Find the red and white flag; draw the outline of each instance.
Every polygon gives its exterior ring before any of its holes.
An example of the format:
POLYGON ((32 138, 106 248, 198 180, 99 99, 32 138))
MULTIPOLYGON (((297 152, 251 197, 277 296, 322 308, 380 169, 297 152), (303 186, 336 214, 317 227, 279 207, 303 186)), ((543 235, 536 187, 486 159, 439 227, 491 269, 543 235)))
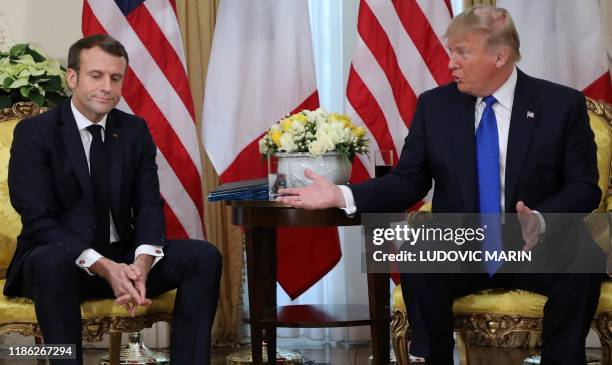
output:
POLYGON ((584 92, 586 96, 612 102, 612 90, 606 52, 606 28, 602 25, 600 14, 605 10, 600 8, 598 0, 541 0, 535 1, 507 0, 498 0, 496 5, 509 11, 516 25, 520 38, 522 59, 518 66, 529 75, 566 85, 584 92))
MULTIPOLYGON (((395 1, 361 0, 359 9, 357 42, 350 70, 347 91, 347 113, 355 123, 364 125, 370 133, 370 150, 393 150, 396 162, 408 132, 419 94, 436 86, 450 82, 451 78, 448 68, 449 57, 444 45, 443 36, 451 19, 450 0, 409 0, 395 1)), ((358 180, 374 175, 372 171, 366 171, 369 165, 366 159, 354 164, 353 179, 358 180)))
MULTIPOLYGON (((360 0, 357 41, 350 70, 346 95, 347 99, 347 113, 355 123, 365 126, 370 134, 370 150, 390 150, 394 152, 396 163, 409 130, 418 95, 427 90, 451 81, 451 75, 448 69, 449 57, 444 45, 443 36, 450 22, 452 12, 449 0, 406 0, 396 1, 360 0)), ((374 175, 367 158, 360 156, 353 165, 352 182, 358 182, 374 175)), ((393 279, 396 283, 400 280, 394 273, 393 279)), ((419 204, 412 208, 418 208, 419 204)))
MULTIPOLYGON (((203 141, 211 161, 224 183, 233 181, 267 176, 266 166, 258 151, 258 140, 271 125, 288 114, 304 109, 314 109, 318 107, 318 101, 307 0, 282 1, 268 0, 249 1, 237 0, 223 0, 219 7, 207 75, 203 113, 203 141)), ((325 229, 278 229, 278 282, 293 300, 311 286, 335 266, 341 255, 336 227, 325 229)))
POLYGON ((168 238, 204 238, 203 223, 203 205, 201 183, 202 168, 196 129, 192 96, 189 87, 183 48, 176 13, 176 0, 85 0, 83 4, 82 29, 84 35, 107 34, 121 42, 125 47, 131 60, 125 76, 121 101, 118 107, 123 110, 143 117, 147 123, 158 149, 156 159, 166 221, 168 238))

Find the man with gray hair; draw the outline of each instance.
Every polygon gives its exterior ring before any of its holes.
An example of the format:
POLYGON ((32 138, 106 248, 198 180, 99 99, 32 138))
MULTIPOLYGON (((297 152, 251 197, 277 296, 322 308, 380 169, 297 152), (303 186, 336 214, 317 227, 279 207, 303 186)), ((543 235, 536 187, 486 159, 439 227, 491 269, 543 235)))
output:
MULTIPOLYGON (((435 181, 432 209, 433 213, 515 213, 519 214, 518 237, 522 237, 519 249, 532 250, 544 235, 559 234, 558 225, 547 222, 544 216, 550 213, 588 214, 596 208, 602 196, 597 184, 596 148, 589 124, 584 96, 578 91, 529 76, 517 69, 520 40, 507 10, 490 6, 478 6, 470 9, 454 18, 446 33, 453 82, 428 91, 419 96, 409 135, 406 139, 398 165, 393 172, 383 177, 348 186, 337 186, 310 171, 305 175, 314 181, 311 186, 281 190, 280 202, 305 209, 342 208, 349 214, 357 212, 394 212, 403 211, 424 197, 435 181)), ((601 274, 520 274, 498 273, 498 267, 486 267, 486 272, 458 275, 415 273, 403 273, 401 279, 403 294, 412 332, 411 355, 426 358, 428 364, 453 364, 453 322, 452 307, 454 298, 488 288, 518 288, 546 295, 548 299, 544 309, 542 364, 585 364, 585 339, 598 303, 601 274)))

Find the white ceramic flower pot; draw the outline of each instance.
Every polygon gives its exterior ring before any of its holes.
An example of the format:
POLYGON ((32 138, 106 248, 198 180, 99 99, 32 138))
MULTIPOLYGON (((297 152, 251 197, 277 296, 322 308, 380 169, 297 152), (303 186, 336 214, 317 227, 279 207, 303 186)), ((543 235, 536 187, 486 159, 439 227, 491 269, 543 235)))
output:
POLYGON ((304 176, 304 170, 307 168, 313 171, 317 174, 327 178, 336 184, 344 184, 348 183, 351 171, 351 162, 345 157, 336 152, 330 152, 318 157, 312 157, 305 153, 278 153, 274 155, 278 157, 278 174, 285 174, 287 187, 302 187, 310 184, 313 182, 304 176))

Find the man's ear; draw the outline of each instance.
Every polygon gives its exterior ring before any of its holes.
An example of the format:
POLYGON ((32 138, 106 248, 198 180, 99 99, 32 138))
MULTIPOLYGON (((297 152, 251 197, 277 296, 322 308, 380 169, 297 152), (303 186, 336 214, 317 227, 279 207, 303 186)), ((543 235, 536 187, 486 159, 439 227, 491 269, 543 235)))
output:
POLYGON ((69 88, 72 90, 77 87, 78 83, 78 71, 74 69, 70 68, 68 68, 66 72, 66 80, 69 88))
POLYGON ((495 55, 496 56, 496 60, 495 64, 498 69, 502 68, 507 64, 510 57, 510 48, 506 46, 501 46, 497 48, 495 55))

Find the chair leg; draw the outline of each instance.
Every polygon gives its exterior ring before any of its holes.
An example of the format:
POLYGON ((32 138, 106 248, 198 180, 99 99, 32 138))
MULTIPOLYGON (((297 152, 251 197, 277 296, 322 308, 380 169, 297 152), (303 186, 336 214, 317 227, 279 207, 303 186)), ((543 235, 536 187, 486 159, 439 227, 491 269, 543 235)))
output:
POLYGON ((393 312, 391 324, 391 331, 392 343, 396 358, 397 364, 402 365, 409 364, 408 346, 407 343, 410 337, 410 331, 406 313, 396 309, 393 312))
POLYGON ((602 358, 601 365, 612 365, 612 334, 609 327, 608 328, 608 323, 612 318, 607 311, 598 315, 594 320, 594 326, 592 326, 596 333, 597 333, 600 340, 602 352, 602 358))
POLYGON ((122 332, 118 331, 110 331, 110 338, 109 353, 110 365, 119 365, 120 361, 121 343, 122 336, 122 332))
POLYGON ((456 330, 456 341, 460 356, 460 364, 463 365, 469 365, 469 346, 467 340, 466 332, 462 330, 458 330, 457 332, 456 330))

